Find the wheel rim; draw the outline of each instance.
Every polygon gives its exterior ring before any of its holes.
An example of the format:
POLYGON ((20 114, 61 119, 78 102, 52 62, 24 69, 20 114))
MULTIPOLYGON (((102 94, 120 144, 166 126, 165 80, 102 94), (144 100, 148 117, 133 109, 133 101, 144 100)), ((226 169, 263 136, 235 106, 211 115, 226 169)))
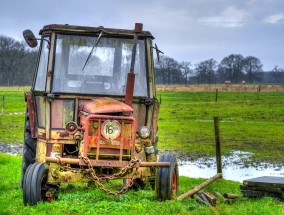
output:
POLYGON ((174 169, 172 177, 172 190, 173 194, 175 194, 177 190, 177 178, 176 169, 174 169))
POLYGON ((43 175, 41 179, 41 184, 40 182, 41 190, 41 200, 46 200, 47 199, 46 194, 47 188, 46 190, 47 175, 43 175))
POLYGON ((55 200, 55 199, 54 195, 50 195, 50 193, 48 196, 47 192, 49 192, 49 187, 47 185, 47 176, 46 174, 42 176, 41 181, 41 200, 51 202, 55 200))

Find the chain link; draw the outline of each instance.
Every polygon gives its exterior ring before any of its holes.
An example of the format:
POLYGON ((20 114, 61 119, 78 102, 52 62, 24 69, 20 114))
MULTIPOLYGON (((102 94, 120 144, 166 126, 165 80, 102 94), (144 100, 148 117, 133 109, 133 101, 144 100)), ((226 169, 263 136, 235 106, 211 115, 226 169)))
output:
POLYGON ((120 172, 109 176, 103 175, 98 176, 95 171, 89 158, 88 157, 80 156, 79 159, 81 159, 87 164, 88 168, 88 170, 84 169, 76 169, 66 165, 61 161, 60 157, 57 157, 58 161, 57 163, 59 164, 61 170, 68 171, 70 171, 74 173, 84 173, 85 177, 89 178, 90 179, 96 183, 99 189, 104 191, 106 193, 115 196, 126 193, 133 185, 133 180, 135 175, 137 175, 140 164, 140 163, 139 159, 135 158, 131 159, 127 166, 121 169, 120 172), (121 190, 113 192, 113 191, 106 189, 104 185, 100 182, 107 182, 110 180, 121 178, 131 172, 132 172, 134 167, 135 167, 135 171, 130 180, 121 190))

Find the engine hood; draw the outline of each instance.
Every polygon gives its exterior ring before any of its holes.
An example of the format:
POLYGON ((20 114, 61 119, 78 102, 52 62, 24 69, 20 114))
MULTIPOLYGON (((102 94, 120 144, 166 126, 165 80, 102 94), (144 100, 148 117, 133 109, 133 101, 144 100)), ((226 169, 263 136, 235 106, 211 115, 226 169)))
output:
POLYGON ((133 112, 133 108, 129 106, 124 103, 111 98, 105 97, 101 98, 99 98, 93 99, 83 104, 80 108, 80 110, 90 114, 98 114, 117 113, 121 113, 119 112, 126 113, 131 113, 133 112))

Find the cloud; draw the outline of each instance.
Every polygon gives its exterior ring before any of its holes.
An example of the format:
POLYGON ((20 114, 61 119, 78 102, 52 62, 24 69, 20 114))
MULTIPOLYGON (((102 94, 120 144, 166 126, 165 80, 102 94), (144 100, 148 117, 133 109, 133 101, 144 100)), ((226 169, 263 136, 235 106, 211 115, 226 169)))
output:
POLYGON ((279 23, 284 21, 284 14, 273 14, 275 15, 271 15, 265 18, 264 21, 264 22, 274 24, 279 23))
POLYGON ((245 22, 245 17, 246 19, 247 13, 243 10, 239 10, 232 6, 231 6, 221 11, 220 15, 215 16, 203 17, 200 18, 199 21, 200 22, 205 25, 209 26, 218 27, 231 28, 240 27, 244 26, 245 22))

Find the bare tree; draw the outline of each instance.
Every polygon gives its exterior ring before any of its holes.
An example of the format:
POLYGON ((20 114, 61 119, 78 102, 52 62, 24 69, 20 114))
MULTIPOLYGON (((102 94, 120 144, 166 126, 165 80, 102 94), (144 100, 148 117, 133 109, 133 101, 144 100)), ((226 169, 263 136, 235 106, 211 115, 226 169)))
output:
POLYGON ((196 76, 200 84, 201 83, 206 83, 210 84, 215 80, 216 74, 217 65, 217 61, 211 58, 211 59, 200 62, 196 64, 195 71, 196 76))
POLYGON ((283 83, 283 81, 284 81, 282 77, 283 77, 284 69, 276 65, 272 70, 271 73, 273 80, 274 83, 283 83))
POLYGON ((244 57, 240 54, 232 54, 222 59, 219 65, 218 72, 218 74, 221 82, 222 81, 229 80, 233 82, 237 83, 241 82, 239 81, 244 78, 243 67, 243 61, 244 57))
POLYGON ((24 44, 12 38, 0 35, 0 85, 25 85, 30 84, 33 75, 33 71, 35 59, 35 52, 27 51, 24 44))
POLYGON ((181 71, 183 76, 184 76, 184 83, 187 84, 189 75, 192 74, 192 69, 190 69, 191 64, 190 62, 182 61, 180 64, 181 71))
POLYGON ((251 56, 249 56, 243 59, 243 66, 246 77, 246 80, 250 82, 248 83, 252 83, 259 78, 258 77, 257 75, 261 72, 262 72, 262 66, 261 62, 258 58, 251 56))
POLYGON ((157 82, 160 83, 166 84, 181 83, 181 81, 183 78, 180 66, 177 61, 172 58, 165 56, 161 56, 159 62, 156 62, 156 70, 155 68, 157 82))

